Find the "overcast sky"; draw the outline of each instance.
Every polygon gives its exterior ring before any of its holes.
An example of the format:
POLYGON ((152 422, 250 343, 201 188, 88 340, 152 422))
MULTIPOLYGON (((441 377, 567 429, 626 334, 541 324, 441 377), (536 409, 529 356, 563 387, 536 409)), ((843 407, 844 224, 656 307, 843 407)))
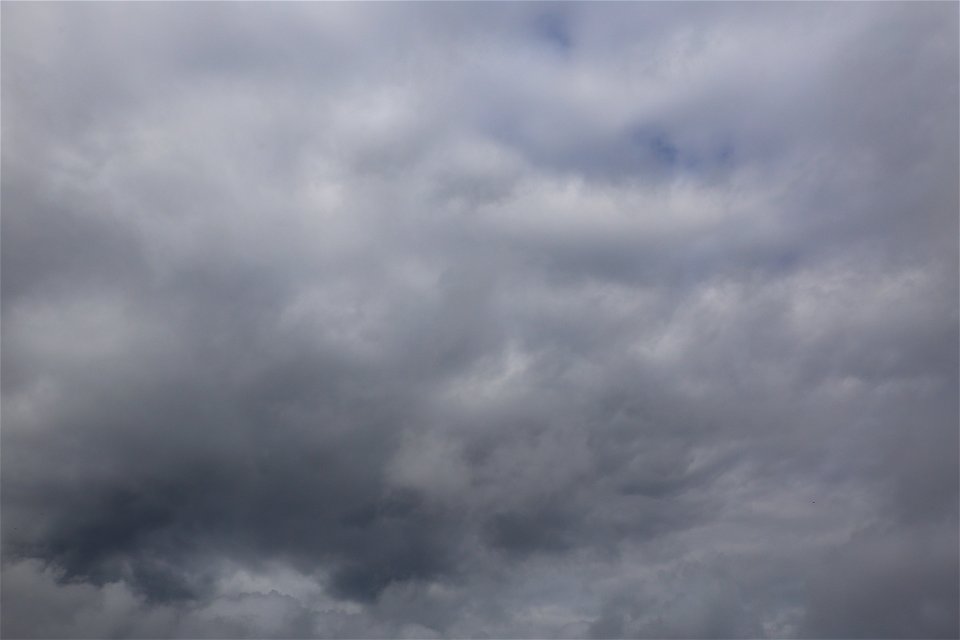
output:
POLYGON ((395 637, 958 637, 958 3, 639 4, 28 4, 2 3, 2 630, 4 637, 395 637))

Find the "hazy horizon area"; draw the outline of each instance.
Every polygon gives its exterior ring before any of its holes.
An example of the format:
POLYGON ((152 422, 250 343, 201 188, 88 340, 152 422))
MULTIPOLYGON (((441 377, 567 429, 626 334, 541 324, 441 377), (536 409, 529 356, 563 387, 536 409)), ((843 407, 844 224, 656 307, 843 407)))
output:
POLYGON ((957 2, 315 3, 34 3, 0 2, 2 425, 0 429, 0 634, 5 638, 957 638, 960 634, 960 26, 957 2))

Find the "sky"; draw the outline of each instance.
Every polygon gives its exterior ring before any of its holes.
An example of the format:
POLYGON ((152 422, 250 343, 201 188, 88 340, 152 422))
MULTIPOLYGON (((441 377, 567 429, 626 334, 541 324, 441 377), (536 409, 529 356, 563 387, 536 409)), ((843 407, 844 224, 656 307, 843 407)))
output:
POLYGON ((2 636, 9 638, 380 638, 855 638, 958 637, 958 253, 960 4, 954 3, 79 3, 2 3, 2 523, 2 636))

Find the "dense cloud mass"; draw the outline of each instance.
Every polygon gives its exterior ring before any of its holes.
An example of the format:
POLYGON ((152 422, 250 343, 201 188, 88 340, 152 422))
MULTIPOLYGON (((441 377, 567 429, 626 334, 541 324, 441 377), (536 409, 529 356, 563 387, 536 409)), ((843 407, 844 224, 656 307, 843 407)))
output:
POLYGON ((2 4, 2 632, 4 637, 953 637, 958 637, 958 11, 957 3, 317 4, 151 3, 2 4))

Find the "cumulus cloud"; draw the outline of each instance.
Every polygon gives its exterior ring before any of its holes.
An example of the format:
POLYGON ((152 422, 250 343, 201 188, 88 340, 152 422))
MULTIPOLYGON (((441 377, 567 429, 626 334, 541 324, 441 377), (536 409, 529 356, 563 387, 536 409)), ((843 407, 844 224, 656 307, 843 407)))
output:
POLYGON ((2 26, 2 437, 3 635, 10 637, 956 637, 958 631, 958 135, 958 14, 952 4, 681 4, 177 5, 5 3, 2 26))

